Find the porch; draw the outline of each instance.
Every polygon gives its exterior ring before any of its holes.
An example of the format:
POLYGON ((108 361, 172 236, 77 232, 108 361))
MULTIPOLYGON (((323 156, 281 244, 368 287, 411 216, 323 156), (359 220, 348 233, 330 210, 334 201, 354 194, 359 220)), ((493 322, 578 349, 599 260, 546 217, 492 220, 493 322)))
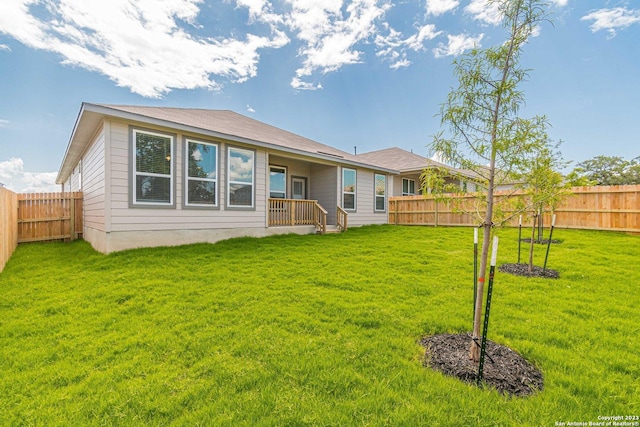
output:
MULTIPOLYGON (((270 198, 268 212, 268 227, 314 225, 318 234, 325 234, 331 230, 327 224, 327 218, 328 212, 315 200, 288 199, 276 198, 270 198)), ((335 230, 339 232, 346 231, 348 226, 347 211, 336 205, 336 223, 335 230)))

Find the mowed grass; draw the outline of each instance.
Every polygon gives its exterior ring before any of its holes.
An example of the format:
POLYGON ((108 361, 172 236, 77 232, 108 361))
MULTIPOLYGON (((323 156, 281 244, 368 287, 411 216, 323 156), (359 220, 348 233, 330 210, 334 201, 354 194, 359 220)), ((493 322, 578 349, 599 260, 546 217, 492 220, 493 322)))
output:
MULTIPOLYGON (((106 256, 93 251, 87 243, 20 245, 0 276, 0 425, 107 425, 323 426, 512 425, 551 426, 558 422, 596 422, 599 416, 640 415, 640 237, 617 233, 556 230, 554 236, 563 242, 552 246, 548 266, 561 272, 561 279, 533 279, 496 273, 489 338, 517 350, 544 372, 545 390, 526 398, 509 398, 489 389, 479 389, 422 366, 424 351, 417 341, 426 334, 470 331, 472 318, 472 233, 470 229, 385 226, 354 228, 340 235, 282 236, 235 239, 218 243, 127 251, 106 256)), ((517 260, 517 230, 500 230, 499 264, 517 260)), ((542 265, 545 248, 536 244, 536 265, 542 265)))

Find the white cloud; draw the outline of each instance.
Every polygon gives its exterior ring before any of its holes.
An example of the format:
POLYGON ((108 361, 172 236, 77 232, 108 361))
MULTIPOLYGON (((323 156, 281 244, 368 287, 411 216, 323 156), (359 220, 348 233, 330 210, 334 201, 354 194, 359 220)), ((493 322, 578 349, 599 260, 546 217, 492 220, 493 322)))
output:
POLYGON ((426 0, 426 11, 428 15, 438 16, 454 9, 459 6, 459 0, 426 0))
POLYGON ((407 57, 401 57, 403 58, 399 60, 390 65, 390 68, 394 69, 405 68, 409 67, 409 66, 413 63, 406 58, 407 57))
POLYGON ((291 82, 291 87, 297 90, 318 90, 323 88, 321 84, 314 85, 313 83, 305 82, 301 81, 298 77, 294 77, 291 82))
POLYGON ((568 4, 568 0, 552 0, 552 4, 553 3, 558 6, 563 7, 567 5, 568 4))
POLYGON ((0 119, 0 128, 5 127, 10 123, 8 120, 0 119))
POLYGON ((624 29, 634 24, 640 23, 640 9, 628 9, 625 7, 616 7, 618 8, 596 10, 582 17, 581 20, 586 21, 592 20, 593 22, 590 26, 591 31, 594 33, 601 30, 605 30, 609 32, 610 36, 615 36, 617 30, 624 29))
POLYGON ((36 192, 49 192, 60 191, 60 187, 54 183, 57 176, 56 172, 37 173, 27 172, 24 171, 24 161, 20 158, 12 158, 8 160, 0 162, 0 181, 9 189, 17 193, 36 192))
POLYGON ((11 52, 11 48, 7 45, 3 44, 0 44, 0 51, 4 51, 11 52))
POLYGON ((401 33, 386 25, 385 27, 389 33, 385 36, 379 35, 375 37, 375 43, 378 48, 376 55, 384 58, 392 62, 390 68, 395 69, 403 67, 407 67, 412 64, 407 58, 407 51, 412 50, 418 52, 425 50, 424 41, 432 40, 443 33, 440 31, 436 31, 435 25, 431 24, 426 24, 419 28, 415 34, 405 39, 401 33))
POLYGON ((470 14, 474 19, 490 25, 500 25, 502 21, 502 15, 499 9, 499 2, 491 2, 488 0, 471 0, 468 6, 465 7, 465 12, 470 14))
MULTIPOLYGON (((428 42, 444 36, 432 23, 416 22, 412 30, 395 31, 385 20, 386 13, 398 2, 387 0, 109 0, 0 0, 0 32, 9 36, 34 49, 43 50, 59 55, 63 63, 103 74, 120 86, 146 97, 160 97, 175 89, 219 89, 226 83, 243 82, 257 75, 260 55, 265 49, 277 49, 293 42, 299 60, 289 84, 296 90, 321 90, 320 76, 366 60, 367 45, 375 42, 375 55, 394 69, 406 68, 412 64, 413 54, 433 49, 428 42), (224 30, 208 23, 217 20, 228 23, 224 30), (234 13, 244 18, 248 22, 238 23, 234 13)), ((454 11, 466 4, 463 10, 481 25, 496 25, 500 23, 500 14, 495 3, 484 0, 426 0, 425 4, 414 2, 416 10, 425 6, 424 19, 454 11)), ((439 43, 433 51, 436 56, 457 55, 480 41, 481 37, 458 36, 448 36, 448 42, 439 43)), ((551 0, 557 5, 566 5, 568 0, 551 0)), ((0 45, 0 50, 11 50, 7 45, 0 45)))
POLYGON ((439 31, 436 31, 436 26, 432 24, 428 24, 421 27, 418 32, 414 35, 405 40, 405 42, 408 46, 410 48, 416 51, 419 51, 423 49, 425 40, 431 40, 435 38, 443 32, 439 31))
MULTIPOLYGON (((32 0, 3 0, 0 10, 0 30, 32 48, 54 52, 62 56, 64 63, 79 66, 106 75, 120 86, 129 88, 134 92, 146 97, 159 97, 173 89, 220 88, 219 79, 241 82, 256 75, 260 49, 278 48, 289 42, 283 32, 272 33, 269 37, 248 34, 242 39, 197 37, 180 28, 185 24, 196 25, 201 0, 112 0, 108 2, 100 0, 62 0, 46 2, 46 10, 40 7, 37 13, 32 10, 36 2, 32 0)), ((238 4, 249 7, 250 15, 257 7, 256 2, 245 0, 238 4)))
POLYGON ((367 40, 377 33, 376 21, 383 17, 386 11, 390 6, 386 4, 378 5, 379 0, 354 0, 346 6, 346 18, 342 15, 342 0, 285 0, 292 8, 286 19, 286 23, 291 30, 296 33, 297 38, 304 43, 297 53, 303 58, 302 67, 296 70, 296 76, 290 84, 297 89, 317 89, 318 87, 303 81, 302 78, 310 76, 316 72, 326 73, 338 70, 345 65, 362 62, 362 53, 355 48, 356 44, 367 40))
POLYGON ((250 113, 255 113, 255 109, 253 108, 248 104, 247 105, 247 111, 250 113))
POLYGON ((459 35, 447 35, 448 43, 446 46, 441 42, 433 51, 436 58, 447 56, 456 56, 461 54, 467 50, 480 47, 480 43, 484 35, 483 33, 475 37, 465 35, 464 33, 459 35))

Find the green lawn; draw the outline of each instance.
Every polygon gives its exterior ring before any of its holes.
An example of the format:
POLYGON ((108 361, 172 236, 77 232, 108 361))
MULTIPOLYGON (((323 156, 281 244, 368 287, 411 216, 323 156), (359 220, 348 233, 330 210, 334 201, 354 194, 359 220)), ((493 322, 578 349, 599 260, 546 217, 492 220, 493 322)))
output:
MULTIPOLYGON (((214 244, 127 251, 106 256, 94 252, 87 243, 21 245, 0 275, 0 425, 119 425, 326 426, 511 425, 552 426, 562 422, 597 422, 599 416, 640 416, 640 237, 616 233, 556 230, 554 237, 563 241, 551 248, 549 267, 560 271, 561 279, 531 279, 496 273, 489 338, 516 350, 543 371, 546 389, 528 398, 512 398, 471 386, 422 366, 424 350, 417 342, 426 334, 470 331, 472 318, 472 233, 470 229, 384 226, 354 228, 340 235, 283 236, 235 239, 214 244)), ((517 255, 517 230, 500 230, 499 263, 515 263, 517 255)), ((536 264, 541 266, 545 249, 537 245, 536 264)))

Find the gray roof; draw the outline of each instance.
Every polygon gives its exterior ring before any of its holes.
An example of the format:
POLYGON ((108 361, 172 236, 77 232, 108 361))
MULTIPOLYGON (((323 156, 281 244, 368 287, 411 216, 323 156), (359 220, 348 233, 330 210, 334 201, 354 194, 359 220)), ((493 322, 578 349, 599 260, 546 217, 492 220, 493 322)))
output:
POLYGON ((71 136, 56 182, 61 183, 67 179, 89 143, 97 127, 104 117, 115 117, 146 124, 155 125, 224 139, 303 155, 315 158, 378 170, 390 173, 398 173, 395 169, 368 163, 365 159, 267 124, 228 110, 214 110, 187 108, 178 108, 99 104, 83 103, 71 136))
POLYGON ((419 155, 397 147, 389 148, 357 155, 357 157, 363 161, 382 167, 394 169, 402 173, 414 172, 421 171, 427 168, 439 168, 451 171, 451 172, 472 178, 476 176, 468 171, 461 170, 419 155))

